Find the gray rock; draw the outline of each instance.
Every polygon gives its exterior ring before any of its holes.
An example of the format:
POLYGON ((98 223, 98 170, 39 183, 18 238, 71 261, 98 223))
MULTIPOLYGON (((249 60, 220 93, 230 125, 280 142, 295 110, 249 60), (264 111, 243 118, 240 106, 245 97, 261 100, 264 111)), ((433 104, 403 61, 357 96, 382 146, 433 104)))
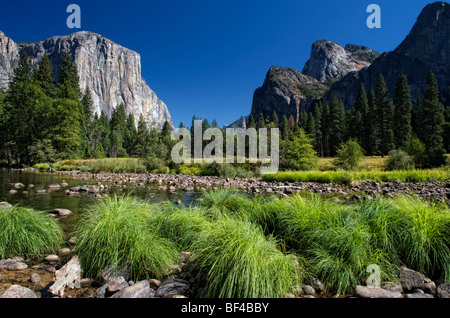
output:
POLYGON ((339 79, 351 72, 359 71, 363 68, 367 67, 372 63, 355 58, 352 52, 346 50, 338 44, 327 40, 321 40, 313 43, 310 58, 304 66, 302 73, 323 82, 335 79, 339 79))
POLYGON ((129 287, 129 285, 122 276, 121 276, 110 281, 107 285, 106 291, 109 293, 114 293, 119 291, 127 287, 129 287))
POLYGON ((324 287, 322 282, 318 279, 312 276, 310 276, 309 280, 309 284, 313 287, 317 294, 319 294, 323 292, 324 291, 324 287))
POLYGON ((146 280, 135 283, 134 285, 133 285, 123 289, 120 291, 114 294, 111 298, 152 298, 154 295, 154 291, 150 288, 149 284, 150 283, 146 280))
POLYGON ((25 185, 21 183, 15 183, 14 186, 15 189, 20 189, 24 187, 25 187, 25 185))
POLYGON ((403 267, 401 272, 400 275, 400 279, 402 286, 403 290, 407 293, 412 291, 417 288, 419 288, 419 289, 424 285, 426 277, 423 274, 413 270, 403 267))
POLYGON ((408 298, 433 298, 433 296, 429 294, 421 293, 415 293, 411 294, 406 294, 405 297, 408 298))
POLYGON ((24 269, 28 268, 28 265, 20 261, 15 260, 11 259, 8 259, 4 260, 0 260, 0 269, 4 269, 12 271, 24 270, 24 269))
POLYGON ((188 282, 184 280, 178 279, 168 279, 163 282, 157 290, 155 296, 155 297, 162 298, 171 298, 176 295, 187 296, 185 297, 190 297, 190 286, 188 282))
POLYGON ((25 287, 24 287, 17 285, 12 285, 5 290, 1 292, 0 293, 0 298, 37 298, 37 295, 31 290, 25 287))
POLYGON ((355 290, 355 295, 360 298, 403 298, 402 294, 398 292, 394 292, 390 291, 380 288, 370 287, 358 285, 355 290))
POLYGON ((441 284, 437 287, 436 294, 438 298, 450 298, 450 283, 444 283, 442 284, 441 284))
POLYGON ((83 31, 63 36, 55 36, 40 42, 32 43, 17 43, 7 37, 0 30, 0 89, 6 90, 9 85, 10 76, 17 65, 21 53, 26 51, 32 63, 40 63, 46 51, 47 52, 54 70, 56 81, 58 79, 62 58, 67 51, 71 53, 77 66, 81 88, 90 87, 93 103, 93 111, 100 115, 102 109, 109 117, 117 106, 123 103, 128 111, 138 118, 141 114, 150 123, 155 123, 157 128, 161 129, 166 120, 173 127, 172 119, 166 105, 157 96, 150 88, 142 77, 141 72, 141 59, 138 53, 121 46, 106 38, 93 32, 83 31))
POLYGON ((383 289, 393 292, 403 293, 402 292, 402 288, 400 284, 395 283, 391 282, 388 282, 383 285, 383 289))
POLYGON ((302 289, 304 294, 307 295, 313 295, 313 296, 315 295, 315 291, 313 287, 309 285, 304 285, 302 289))
POLYGON ((436 284, 433 282, 428 282, 430 283, 426 283, 421 286, 421 291, 422 289, 425 293, 432 294, 436 291, 436 284))
POLYGON ((6 202, 0 202, 0 209, 10 209, 14 207, 10 204, 6 202))
POLYGON ((31 282, 37 284, 35 283, 39 283, 42 279, 38 273, 33 273, 31 276, 30 280, 31 282))
POLYGON ((59 208, 55 209, 51 212, 57 213, 59 217, 66 217, 72 214, 72 211, 71 211, 67 209, 66 209, 59 208))

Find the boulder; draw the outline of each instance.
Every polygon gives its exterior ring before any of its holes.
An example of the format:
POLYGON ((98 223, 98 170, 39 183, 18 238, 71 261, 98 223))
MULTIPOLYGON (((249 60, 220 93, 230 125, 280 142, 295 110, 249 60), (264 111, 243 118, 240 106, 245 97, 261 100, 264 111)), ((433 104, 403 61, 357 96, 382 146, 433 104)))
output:
POLYGON ((72 211, 71 211, 67 209, 57 208, 58 209, 54 209, 52 212, 57 214, 60 217, 65 217, 70 215, 71 213, 72 215, 72 211))
POLYGON ((438 298, 450 298, 450 283, 444 283, 440 285, 437 288, 436 294, 438 298))
POLYGON ((163 282, 157 290, 155 296, 155 297, 162 298, 172 298, 176 295, 182 295, 180 296, 190 297, 190 287, 188 282, 184 280, 178 279, 168 279, 163 282))
POLYGON ((131 286, 125 288, 114 294, 111 298, 127 298, 125 299, 132 298, 153 298, 154 296, 154 290, 150 288, 149 282, 146 280, 135 283, 131 286))
POLYGON ((358 285, 355 290, 355 295, 360 298, 403 298, 402 294, 399 292, 394 292, 390 291, 380 288, 364 286, 358 285))
POLYGON ((18 260, 11 259, 7 259, 5 260, 0 260, 0 269, 6 269, 12 271, 24 270, 24 269, 28 268, 28 265, 18 260))
POLYGON ((401 272, 400 275, 400 279, 403 290, 407 293, 412 291, 417 288, 421 289, 425 282, 426 277, 423 274, 413 270, 403 267, 401 272))
POLYGON ((31 290, 25 287, 24 287, 17 285, 12 285, 5 290, 1 292, 0 293, 0 298, 37 298, 37 295, 31 290))

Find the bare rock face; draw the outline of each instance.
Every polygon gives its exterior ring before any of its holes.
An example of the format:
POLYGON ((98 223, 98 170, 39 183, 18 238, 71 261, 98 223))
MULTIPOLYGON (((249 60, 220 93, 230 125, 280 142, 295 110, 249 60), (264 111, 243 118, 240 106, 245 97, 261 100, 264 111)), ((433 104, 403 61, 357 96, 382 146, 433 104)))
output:
MULTIPOLYGON (((371 63, 365 60, 355 58, 352 52, 348 51, 338 44, 327 40, 321 40, 313 43, 311 51, 311 56, 305 65, 302 73, 323 82, 339 79, 351 72, 359 71, 363 68, 368 67, 371 63)), ((348 48, 355 50, 353 52, 362 51, 361 47, 355 48, 353 45, 348 48)))
POLYGON ((86 87, 90 87, 94 104, 94 112, 100 114, 102 110, 110 117, 116 106, 124 103, 127 113, 132 113, 137 121, 141 113, 148 122, 153 123, 160 129, 166 120, 173 126, 171 116, 166 106, 149 87, 141 75, 141 59, 138 53, 121 46, 106 38, 96 33, 84 31, 64 36, 56 36, 37 43, 18 43, 7 37, 0 31, 0 89, 7 90, 9 78, 18 62, 21 53, 25 50, 32 62, 40 63, 45 53, 49 55, 55 75, 55 79, 57 79, 64 55, 70 51, 77 65, 80 79, 80 87, 83 92, 86 87))
POLYGON ((330 90, 324 97, 325 102, 331 101, 334 97, 342 99, 347 109, 352 107, 361 84, 368 90, 375 87, 379 74, 383 75, 392 95, 397 77, 402 73, 407 74, 412 99, 416 99, 421 96, 426 87, 427 74, 431 70, 436 77, 442 94, 448 98, 450 85, 450 41, 450 4, 443 2, 434 2, 423 9, 411 31, 405 39, 394 51, 384 53, 373 62, 370 66, 359 71, 348 74, 338 82, 332 86, 330 90))
POLYGON ((292 115, 297 122, 302 111, 309 110, 314 99, 320 97, 329 88, 317 80, 309 76, 303 74, 294 69, 272 66, 268 72, 262 87, 258 88, 254 93, 252 109, 251 112, 257 121, 257 116, 261 113, 266 117, 271 116, 274 110, 280 118, 284 115, 288 118, 292 115))

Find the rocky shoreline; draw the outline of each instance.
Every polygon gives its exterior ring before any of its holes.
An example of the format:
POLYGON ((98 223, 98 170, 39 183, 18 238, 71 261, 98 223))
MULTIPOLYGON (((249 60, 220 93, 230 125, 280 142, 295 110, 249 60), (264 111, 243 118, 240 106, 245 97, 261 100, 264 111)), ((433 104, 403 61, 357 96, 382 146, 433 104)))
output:
POLYGON ((94 185, 69 189, 68 194, 73 194, 77 192, 86 192, 97 193, 108 188, 104 183, 112 183, 116 186, 126 187, 126 183, 141 187, 151 187, 147 184, 156 185, 157 189, 173 192, 180 190, 188 192, 201 191, 209 189, 226 188, 236 188, 248 193, 254 194, 261 193, 285 196, 301 192, 307 192, 332 196, 346 200, 370 199, 378 195, 389 197, 400 195, 406 195, 417 196, 423 199, 428 199, 446 202, 450 201, 450 182, 374 182, 370 181, 354 182, 347 184, 304 182, 268 182, 258 178, 241 179, 241 178, 228 179, 212 176, 155 174, 111 173, 94 173, 74 171, 63 171, 58 173, 66 174, 74 178, 90 181, 95 181, 94 185))
MULTIPOLYGON (((0 261, 0 298, 160 298, 198 298, 200 291, 198 277, 193 276, 189 270, 191 259, 189 252, 181 252, 179 256, 180 264, 174 264, 165 279, 161 281, 157 279, 144 279, 137 282, 130 281, 126 271, 119 273, 105 269, 98 279, 83 278, 81 267, 77 256, 65 257, 60 257, 56 255, 47 255, 43 261, 31 266, 27 265, 33 261, 20 258, 9 259, 0 261), (7 283, 4 282, 3 276, 11 276, 16 278, 7 283)), ((435 282, 418 272, 404 267, 400 269, 398 282, 387 282, 377 287, 358 285, 354 290, 353 294, 341 295, 333 295, 326 292, 321 281, 311 276, 306 279, 303 286, 294 285, 284 298, 450 298, 450 283, 435 282)))

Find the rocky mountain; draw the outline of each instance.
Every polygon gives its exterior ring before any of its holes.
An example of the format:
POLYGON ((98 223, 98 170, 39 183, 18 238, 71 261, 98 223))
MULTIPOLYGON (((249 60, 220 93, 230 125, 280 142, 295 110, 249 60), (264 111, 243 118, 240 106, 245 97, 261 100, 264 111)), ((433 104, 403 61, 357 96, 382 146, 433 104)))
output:
POLYGON ((254 93, 253 102, 251 112, 255 118, 261 113, 266 117, 271 116, 274 110, 275 110, 280 118, 284 115, 289 118, 291 115, 298 121, 301 112, 309 109, 312 103, 316 98, 321 97, 328 87, 316 79, 312 77, 305 75, 294 69, 272 66, 268 72, 262 87, 258 88, 254 93))
POLYGON ((7 90, 10 76, 18 62, 21 53, 25 51, 33 63, 40 63, 46 51, 49 56, 57 80, 63 57, 67 51, 71 53, 78 67, 81 90, 84 91, 85 87, 90 87, 94 104, 94 111, 99 114, 103 110, 109 117, 117 105, 124 104, 128 113, 132 113, 137 120, 141 113, 149 123, 153 123, 160 129, 166 120, 173 126, 171 116, 165 104, 146 83, 141 74, 141 59, 139 54, 120 45, 98 34, 84 31, 64 36, 56 36, 37 43, 22 43, 13 41, 0 31, 0 89, 7 90))
POLYGON ((384 77, 392 94, 394 90, 394 85, 399 74, 403 73, 407 75, 411 90, 411 95, 413 99, 420 97, 426 87, 426 77, 430 69, 435 74, 442 93, 447 95, 450 84, 450 4, 443 2, 436 2, 425 6, 409 34, 405 39, 394 51, 385 53, 376 59, 369 67, 358 72, 350 73, 333 85, 328 93, 324 96, 324 101, 328 102, 334 97, 341 98, 348 109, 353 106, 358 88, 362 82, 368 90, 375 87, 380 72, 384 77))
POLYGON ((323 102, 330 103, 334 97, 341 99, 347 109, 353 107, 361 82, 367 90, 375 87, 380 73, 384 76, 392 95, 397 77, 402 73, 407 75, 411 91, 412 100, 421 97, 426 86, 427 73, 431 70, 435 75, 440 87, 443 100, 450 100, 450 4, 443 2, 436 2, 425 6, 408 36, 394 51, 380 54, 366 47, 352 44, 347 44, 344 48, 338 44, 327 40, 322 40, 312 43, 311 56, 301 73, 296 70, 279 67, 272 67, 267 74, 263 86, 255 90, 251 113, 255 116, 262 112, 265 116, 271 115, 274 110, 280 115, 292 115, 298 120, 299 112, 310 109, 314 102, 321 98, 323 102))
POLYGON ((376 52, 364 47, 353 45, 347 45, 345 49, 338 44, 327 40, 321 40, 313 43, 310 58, 306 63, 303 69, 302 73, 323 82, 334 81, 343 77, 349 73, 357 71, 369 66, 371 63, 371 57, 377 54, 376 52))

